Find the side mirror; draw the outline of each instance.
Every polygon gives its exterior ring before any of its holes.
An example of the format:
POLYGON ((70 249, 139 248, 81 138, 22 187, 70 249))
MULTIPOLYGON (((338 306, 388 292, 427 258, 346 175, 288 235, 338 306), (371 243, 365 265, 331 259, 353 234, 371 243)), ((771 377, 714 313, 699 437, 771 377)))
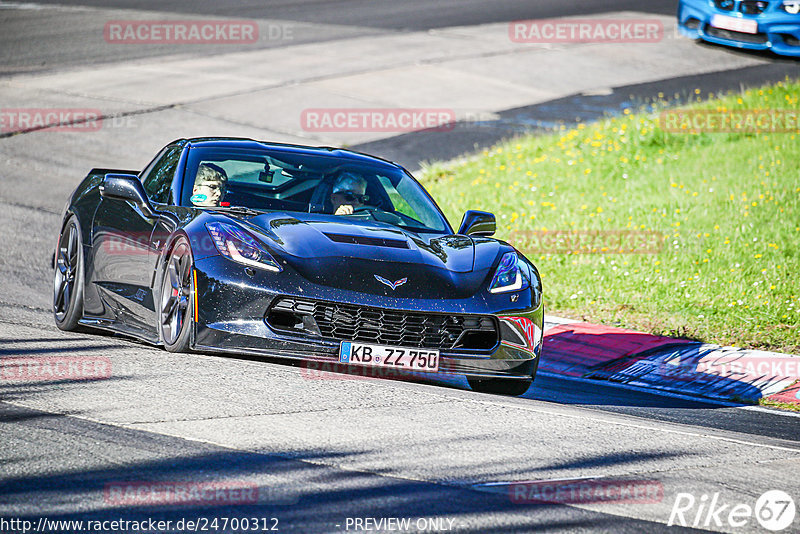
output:
POLYGON ((496 219, 494 214, 487 212, 472 210, 465 211, 465 213, 457 233, 463 235, 490 236, 494 235, 496 228, 496 219))
POLYGON ((134 175, 109 173, 105 175, 104 179, 100 187, 100 195, 104 198, 127 201, 139 207, 143 214, 147 217, 153 217, 155 212, 138 177, 134 175))

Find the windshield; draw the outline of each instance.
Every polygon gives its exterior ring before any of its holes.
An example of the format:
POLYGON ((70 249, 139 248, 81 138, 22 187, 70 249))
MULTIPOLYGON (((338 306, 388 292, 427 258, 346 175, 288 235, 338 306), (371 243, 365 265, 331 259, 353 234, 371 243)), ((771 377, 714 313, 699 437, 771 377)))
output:
POLYGON ((278 211, 328 214, 353 219, 363 219, 387 223, 414 231, 449 232, 447 224, 441 213, 421 186, 402 170, 383 166, 348 161, 332 156, 311 155, 280 151, 208 148, 196 147, 189 150, 180 205, 204 208, 227 208, 244 207, 262 211, 278 211))

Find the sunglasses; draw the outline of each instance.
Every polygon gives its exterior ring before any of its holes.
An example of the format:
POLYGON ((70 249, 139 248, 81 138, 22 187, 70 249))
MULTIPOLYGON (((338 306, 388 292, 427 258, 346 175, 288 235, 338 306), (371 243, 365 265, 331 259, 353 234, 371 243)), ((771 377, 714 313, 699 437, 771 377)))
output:
POLYGON ((359 194, 349 191, 345 191, 337 193, 337 194, 342 196, 346 201, 350 202, 354 202, 356 201, 364 205, 368 200, 370 198, 366 195, 359 194))

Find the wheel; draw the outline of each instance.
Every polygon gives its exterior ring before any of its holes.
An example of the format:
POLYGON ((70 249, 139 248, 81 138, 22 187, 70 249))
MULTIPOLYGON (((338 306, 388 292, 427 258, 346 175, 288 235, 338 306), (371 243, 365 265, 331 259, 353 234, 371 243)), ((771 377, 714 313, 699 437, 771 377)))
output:
POLYGON ((189 351, 193 304, 192 257, 188 241, 184 238, 179 238, 172 250, 167 261, 162 283, 160 296, 159 321, 160 335, 166 349, 171 352, 185 352, 189 351))
POLYGON ((60 236, 56 253, 54 272, 54 292, 53 309, 55 322, 58 328, 65 331, 75 331, 80 330, 78 322, 82 317, 83 311, 83 282, 84 276, 83 267, 82 241, 76 217, 70 216, 60 236))
POLYGON ((510 379, 502 378, 486 379, 468 378, 469 384, 473 391, 485 393, 506 395, 513 396, 518 396, 524 394, 528 389, 532 383, 532 379, 510 379))

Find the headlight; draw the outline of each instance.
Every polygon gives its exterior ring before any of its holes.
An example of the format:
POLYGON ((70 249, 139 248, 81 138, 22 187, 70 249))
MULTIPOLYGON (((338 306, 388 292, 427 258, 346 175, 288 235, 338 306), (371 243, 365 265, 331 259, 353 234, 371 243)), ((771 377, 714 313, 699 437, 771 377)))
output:
POLYGON ((515 252, 507 252, 502 257, 499 264, 489 289, 491 293, 500 293, 521 290, 530 287, 530 274, 527 269, 523 269, 520 265, 520 260, 515 252))
POLYGON ((279 272, 283 270, 261 243, 253 236, 244 230, 232 224, 214 222, 205 224, 219 253, 234 261, 249 266, 264 269, 275 272, 279 272))
POLYGON ((790 14, 800 14, 800 0, 784 0, 782 5, 782 9, 786 12, 790 14))

